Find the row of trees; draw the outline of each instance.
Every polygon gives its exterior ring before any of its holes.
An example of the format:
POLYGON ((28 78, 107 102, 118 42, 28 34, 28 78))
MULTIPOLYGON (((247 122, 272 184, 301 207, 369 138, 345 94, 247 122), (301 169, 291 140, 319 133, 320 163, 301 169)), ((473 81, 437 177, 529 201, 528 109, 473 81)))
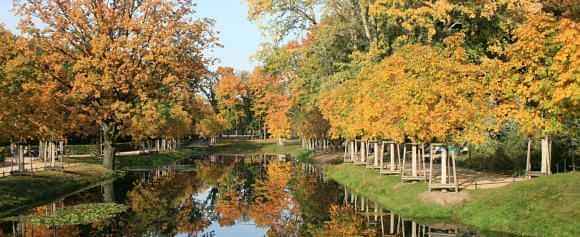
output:
POLYGON ((69 136, 102 136, 104 157, 103 162, 108 169, 113 167, 113 144, 119 136, 129 137, 138 142, 150 139, 164 139, 171 140, 200 132, 196 125, 204 118, 211 115, 209 102, 201 96, 201 88, 209 74, 208 67, 214 60, 206 55, 206 50, 218 44, 211 19, 195 19, 194 4, 190 1, 131 0, 127 1, 95 0, 62 1, 52 0, 32 1, 20 0, 14 3, 14 11, 22 17, 19 27, 20 34, 16 35, 0 27, 1 46, 0 50, 0 134, 3 140, 18 143, 26 143, 34 141, 57 141, 69 136))
POLYGON ((342 0, 295 1, 275 0, 257 1, 249 0, 251 19, 264 26, 273 37, 273 43, 264 45, 257 56, 262 64, 252 74, 264 78, 278 78, 279 84, 267 87, 272 97, 281 97, 285 100, 271 100, 265 115, 277 118, 264 121, 272 131, 280 129, 284 132, 271 132, 275 136, 284 138, 295 132, 304 138, 385 139, 401 142, 435 142, 462 145, 473 144, 481 146, 499 140, 515 127, 518 134, 529 139, 528 158, 532 140, 542 139, 542 157, 550 159, 551 139, 555 136, 567 141, 567 146, 577 150, 580 103, 580 24, 580 10, 574 1, 546 1, 524 0, 488 1, 342 0))

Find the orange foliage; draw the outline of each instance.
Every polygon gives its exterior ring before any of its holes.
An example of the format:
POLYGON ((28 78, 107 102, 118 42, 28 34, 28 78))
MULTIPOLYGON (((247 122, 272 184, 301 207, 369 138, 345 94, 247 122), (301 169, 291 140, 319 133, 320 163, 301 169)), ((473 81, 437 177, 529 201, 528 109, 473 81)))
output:
POLYGON ((101 127, 112 135, 125 134, 139 139, 164 136, 177 137, 191 131, 193 115, 196 111, 196 99, 192 85, 207 72, 206 67, 210 62, 203 52, 214 44, 215 39, 210 29, 211 24, 203 20, 193 20, 189 18, 193 11, 190 1, 173 1, 137 0, 125 1, 121 4, 104 1, 65 1, 47 0, 43 1, 18 1, 15 5, 16 11, 23 16, 21 31, 30 41, 26 56, 32 61, 39 83, 32 81, 24 87, 36 95, 27 106, 37 105, 41 108, 50 108, 55 116, 39 113, 46 117, 58 119, 60 123, 53 121, 42 121, 43 129, 49 133, 66 129, 60 127, 52 128, 53 124, 62 124, 72 132, 94 134, 95 130, 86 128, 101 127), (39 28, 34 23, 43 24, 39 28))
POLYGON ((287 91, 286 82, 280 77, 268 74, 257 68, 252 74, 249 82, 252 95, 255 101, 254 112, 259 116, 264 116, 266 126, 273 137, 280 138, 285 138, 289 136, 291 131, 291 126, 288 114, 290 107, 290 99, 287 91))

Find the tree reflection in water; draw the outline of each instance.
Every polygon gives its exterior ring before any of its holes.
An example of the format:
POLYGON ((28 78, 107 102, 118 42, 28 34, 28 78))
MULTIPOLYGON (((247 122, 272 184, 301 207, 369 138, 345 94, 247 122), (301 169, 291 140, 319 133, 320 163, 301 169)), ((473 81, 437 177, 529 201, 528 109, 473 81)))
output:
POLYGON ((35 208, 23 214, 51 214, 56 209, 84 203, 115 202, 127 205, 130 210, 116 217, 86 225, 47 226, 30 224, 25 221, 0 222, 0 236, 11 234, 18 236, 173 236, 178 234, 188 236, 216 236, 225 229, 253 228, 253 236, 359 236, 390 236, 423 237, 438 233, 447 236, 480 236, 476 233, 463 231, 452 225, 423 225, 400 217, 380 207, 375 203, 355 194, 335 183, 326 181, 321 171, 312 165, 286 161, 281 157, 256 156, 213 156, 203 159, 187 160, 175 165, 144 172, 131 172, 125 177, 96 188, 75 194, 53 203, 35 208))

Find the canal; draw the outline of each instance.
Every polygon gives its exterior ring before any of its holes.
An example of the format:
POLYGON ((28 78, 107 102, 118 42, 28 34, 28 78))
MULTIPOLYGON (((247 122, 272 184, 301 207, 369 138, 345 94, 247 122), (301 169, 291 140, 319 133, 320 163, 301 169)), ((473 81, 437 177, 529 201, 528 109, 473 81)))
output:
POLYGON ((481 233, 459 225, 429 221, 418 221, 401 217, 382 208, 377 204, 326 178, 320 169, 312 165, 294 162, 286 156, 253 155, 249 156, 211 156, 201 159, 191 158, 166 167, 151 169, 131 169, 124 177, 102 183, 65 196, 57 200, 24 211, 16 216, 0 219, 0 236, 198 236, 202 237, 223 236, 370 236, 401 236, 416 237, 439 236, 511 236, 503 233, 481 233))

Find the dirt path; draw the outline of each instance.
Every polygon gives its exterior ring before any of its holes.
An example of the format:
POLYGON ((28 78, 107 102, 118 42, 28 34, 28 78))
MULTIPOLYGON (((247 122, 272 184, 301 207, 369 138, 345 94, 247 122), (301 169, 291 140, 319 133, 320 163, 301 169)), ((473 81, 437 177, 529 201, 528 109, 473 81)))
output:
MULTIPOLYGON (((502 187, 518 182, 526 180, 526 177, 515 177, 509 174, 499 173, 484 172, 458 167, 457 170, 457 181, 460 189, 465 190, 488 189, 502 187)), ((318 164, 337 164, 342 162, 344 152, 330 152, 328 153, 316 153, 313 157, 314 162, 318 164)), ((434 164, 433 170, 434 180, 439 179, 438 175, 440 172, 440 165, 434 164)), ((428 169, 428 162, 426 166, 428 169)))
POLYGON ((316 164, 337 164, 341 162, 342 162, 343 157, 343 153, 341 152, 330 152, 326 153, 316 153, 312 158, 316 164))

